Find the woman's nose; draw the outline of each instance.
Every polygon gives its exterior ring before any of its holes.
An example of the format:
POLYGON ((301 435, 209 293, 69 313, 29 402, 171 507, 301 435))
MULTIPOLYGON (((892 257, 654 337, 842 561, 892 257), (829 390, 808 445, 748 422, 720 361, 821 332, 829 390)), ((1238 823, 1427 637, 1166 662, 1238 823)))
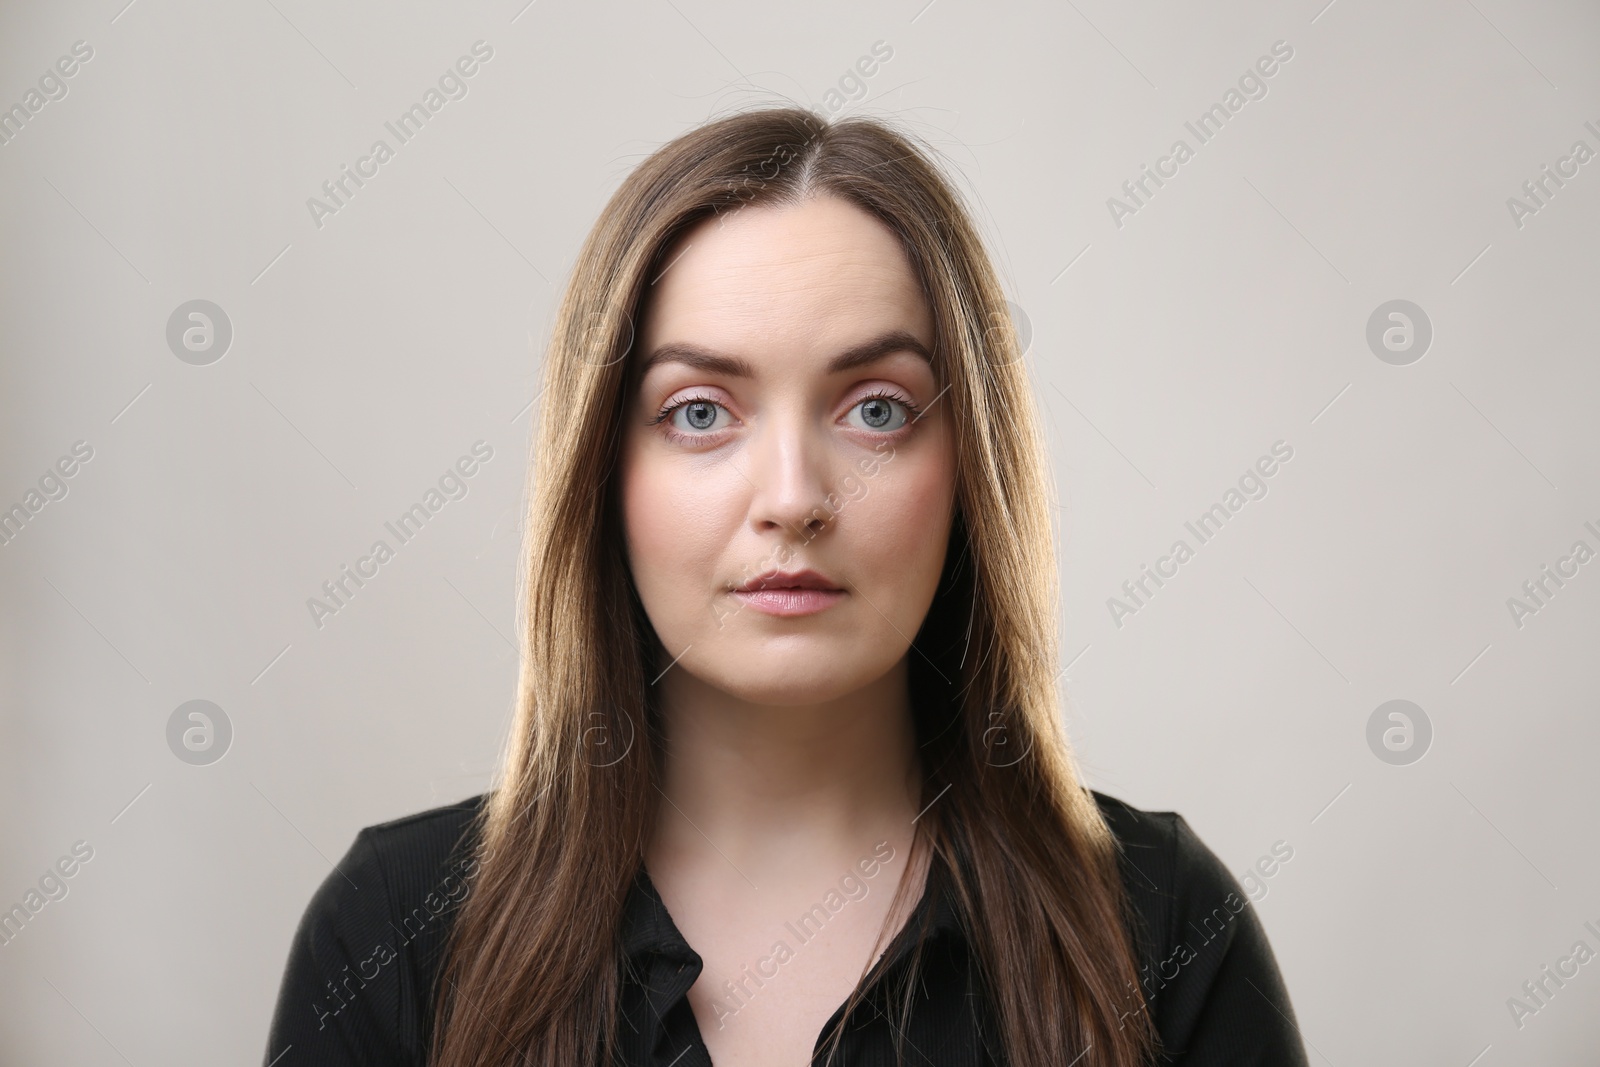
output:
POLYGON ((750 483, 750 522, 762 526, 779 526, 797 533, 821 526, 832 513, 828 503, 833 454, 824 432, 799 415, 783 414, 774 417, 758 430, 751 448, 747 451, 748 463, 744 472, 750 483))

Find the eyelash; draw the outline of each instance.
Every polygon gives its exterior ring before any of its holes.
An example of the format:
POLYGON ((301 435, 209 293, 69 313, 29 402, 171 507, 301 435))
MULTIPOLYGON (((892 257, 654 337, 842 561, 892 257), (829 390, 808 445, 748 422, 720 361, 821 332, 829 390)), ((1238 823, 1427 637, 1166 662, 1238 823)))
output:
MULTIPOLYGON (((908 412, 907 424, 894 431, 890 431, 882 435, 886 437, 906 432, 920 414, 920 409, 916 404, 899 392, 887 389, 878 389, 859 399, 855 406, 877 399, 892 400, 904 406, 908 412)), ((678 408, 694 403, 706 403, 724 407, 719 401, 707 396, 691 395, 664 407, 648 423, 653 426, 666 422, 678 408)), ((670 440, 677 442, 690 442, 715 435, 702 433, 684 434, 671 429, 670 425, 663 433, 670 440)))

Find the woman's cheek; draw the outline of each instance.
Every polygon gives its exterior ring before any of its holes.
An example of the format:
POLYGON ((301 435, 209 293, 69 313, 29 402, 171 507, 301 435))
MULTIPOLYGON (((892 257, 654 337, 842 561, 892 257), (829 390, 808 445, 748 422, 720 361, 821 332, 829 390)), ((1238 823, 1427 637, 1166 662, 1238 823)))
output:
POLYGON ((625 497, 630 558, 636 584, 655 625, 681 639, 692 639, 691 631, 714 619, 711 613, 712 601, 719 588, 719 571, 733 533, 713 482, 704 479, 684 478, 667 469, 651 470, 648 464, 641 466, 625 497))
POLYGON ((919 620, 936 590, 943 567, 952 515, 953 464, 949 469, 929 456, 929 462, 904 466, 891 491, 880 495, 883 512, 877 517, 884 525, 874 552, 883 556, 878 573, 895 575, 899 593, 896 610, 911 611, 919 620))
POLYGON ((674 521, 674 493, 662 476, 664 472, 652 470, 649 462, 634 462, 628 465, 623 484, 623 507, 629 557, 635 581, 642 595, 648 599, 672 568, 674 521))
POLYGON ((876 532, 880 551, 906 559, 914 558, 939 539, 927 537, 929 530, 943 529, 948 521, 952 474, 933 461, 903 465, 898 471, 885 470, 880 478, 867 482, 859 506, 871 515, 871 526, 876 532))

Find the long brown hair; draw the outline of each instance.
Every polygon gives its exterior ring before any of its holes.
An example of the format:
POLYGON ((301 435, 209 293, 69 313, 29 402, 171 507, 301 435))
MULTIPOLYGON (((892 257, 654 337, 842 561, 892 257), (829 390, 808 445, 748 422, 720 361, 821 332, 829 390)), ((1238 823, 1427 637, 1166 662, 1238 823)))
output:
MULTIPOLYGON (((925 779, 913 850, 945 872, 1013 1067, 1100 1067, 1134 1067, 1147 1061, 1156 1040, 1141 990, 1114 838, 1076 770, 1056 700, 1058 595, 1045 447, 1006 299, 967 209, 919 139, 868 117, 831 121, 799 107, 767 107, 710 121, 659 148, 626 177, 587 236, 560 306, 547 353, 529 480, 521 597, 521 663, 516 713, 503 763, 474 829, 480 861, 441 964, 430 1054, 435 1067, 573 1066, 608 1062, 622 974, 619 922, 630 886, 642 866, 660 795, 661 731, 651 683, 660 647, 630 580, 614 482, 635 318, 673 240, 704 219, 749 205, 788 204, 821 194, 843 197, 896 233, 922 283, 935 321, 935 368, 956 430, 957 505, 940 588, 909 653, 911 693, 925 779)), ((893 915, 912 881, 903 877, 893 915)))

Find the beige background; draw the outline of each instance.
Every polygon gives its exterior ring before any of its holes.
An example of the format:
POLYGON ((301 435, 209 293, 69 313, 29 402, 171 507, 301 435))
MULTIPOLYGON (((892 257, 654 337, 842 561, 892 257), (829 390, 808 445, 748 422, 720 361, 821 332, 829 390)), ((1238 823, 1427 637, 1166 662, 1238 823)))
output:
POLYGON ((1316 1064, 1579 1065, 1600 1045, 1600 963, 1589 964, 1519 1030, 1506 1001, 1600 922, 1600 848, 1595 842, 1600 562, 1589 562, 1519 627, 1506 602, 1581 539, 1600 551, 1594 306, 1600 161, 1589 162, 1519 227, 1506 202, 1581 139, 1600 151, 1600 11, 1573 0, 1301 3, 815 4, 766 9, 689 0, 626 4, 99 1, 0 6, 0 107, 18 103, 78 40, 94 53, 0 152, 0 509, 18 505, 78 440, 94 453, 0 553, 0 907, 17 903, 78 840, 94 854, 0 954, 0 1059, 89 1066, 259 1062, 290 933, 311 893, 359 828, 483 790, 511 709, 515 556, 534 383, 556 296, 585 231, 624 173, 662 142, 727 109, 786 97, 822 108, 876 41, 892 48, 846 110, 894 117, 937 146, 968 193, 1033 340, 1028 362, 1051 429, 1065 598, 1063 708, 1092 784, 1142 807, 1179 810, 1236 873, 1283 842, 1294 850, 1259 903, 1316 1064), (480 440, 493 450, 466 487, 319 629, 305 605, 480 440), (494 51, 452 99, 320 228, 305 204, 480 39, 494 51), (1106 201, 1156 160, 1278 40, 1294 55, 1119 228, 1106 201), (1426 355, 1402 367, 1379 359, 1365 341, 1368 316, 1394 298, 1420 305, 1434 328, 1426 355), (169 316, 196 298, 220 305, 234 329, 228 352, 205 367, 179 360, 165 340, 169 316), (1421 761, 1391 766, 1367 746, 1368 717, 1393 698, 1422 707, 1434 734, 1421 761), (234 733, 224 759, 190 766, 167 747, 168 718, 197 698, 222 707, 234 733), (1184 529, 1279 440, 1294 453, 1208 544, 1184 529), (1118 626, 1106 601, 1183 536, 1196 554, 1118 626))

